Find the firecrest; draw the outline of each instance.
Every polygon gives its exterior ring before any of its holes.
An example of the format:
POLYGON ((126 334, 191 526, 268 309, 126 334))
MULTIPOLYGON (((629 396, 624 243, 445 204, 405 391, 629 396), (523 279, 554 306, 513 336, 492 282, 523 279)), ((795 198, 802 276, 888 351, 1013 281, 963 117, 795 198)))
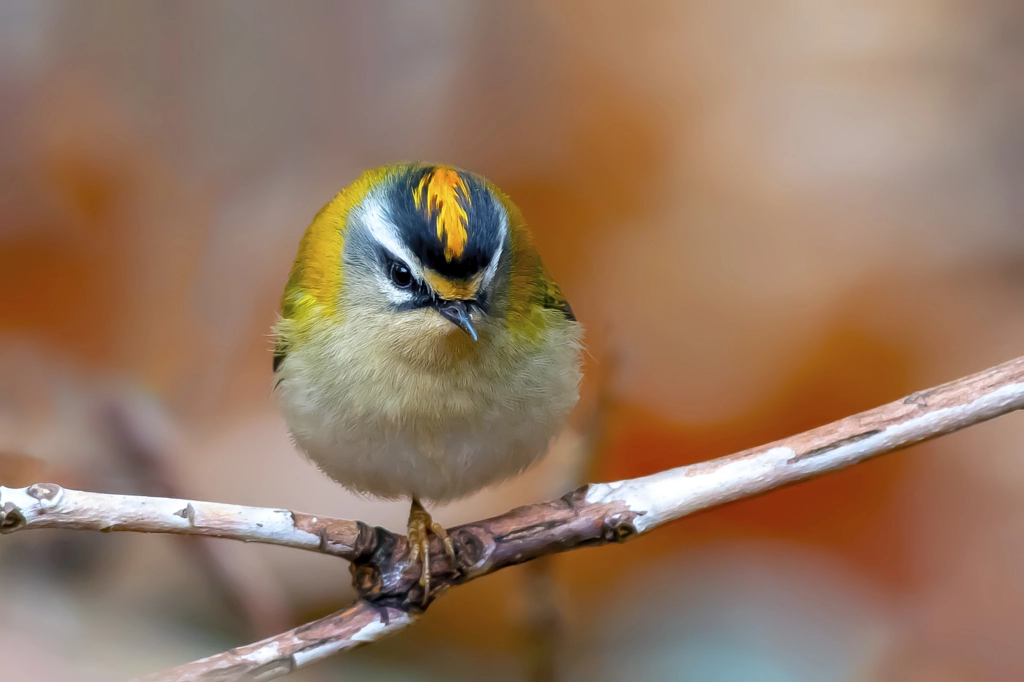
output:
POLYGON ((387 166, 366 172, 319 211, 303 236, 283 295, 283 313, 275 328, 274 388, 291 435, 298 449, 345 488, 383 498, 409 497, 412 503, 408 529, 413 561, 421 561, 425 600, 430 592, 428 532, 436 534, 453 554, 451 540, 420 503, 455 500, 524 471, 544 454, 576 403, 581 376, 581 328, 564 296, 544 267, 521 214, 506 195, 482 176, 449 166, 414 163, 387 166))

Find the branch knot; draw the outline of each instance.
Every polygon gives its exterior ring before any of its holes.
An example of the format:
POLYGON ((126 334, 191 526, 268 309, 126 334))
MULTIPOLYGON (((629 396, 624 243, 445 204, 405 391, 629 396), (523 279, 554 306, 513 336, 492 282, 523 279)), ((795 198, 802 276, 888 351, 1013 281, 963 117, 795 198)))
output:
POLYGON ((26 493, 40 502, 40 507, 50 507, 57 503, 58 496, 62 493, 62 489, 59 485, 51 483, 37 483, 30 486, 26 489, 26 493))
POLYGON ((26 519, 20 509, 11 502, 5 502, 0 510, 0 533, 6 534, 14 532, 20 529, 26 523, 26 519))

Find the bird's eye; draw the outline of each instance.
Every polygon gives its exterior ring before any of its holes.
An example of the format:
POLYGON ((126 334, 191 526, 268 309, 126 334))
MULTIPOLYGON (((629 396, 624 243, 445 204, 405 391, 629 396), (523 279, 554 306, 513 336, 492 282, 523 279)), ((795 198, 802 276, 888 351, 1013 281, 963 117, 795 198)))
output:
POLYGON ((396 287, 403 289, 409 288, 413 282, 413 276, 407 267, 398 263, 392 263, 390 266, 389 275, 391 280, 396 287))

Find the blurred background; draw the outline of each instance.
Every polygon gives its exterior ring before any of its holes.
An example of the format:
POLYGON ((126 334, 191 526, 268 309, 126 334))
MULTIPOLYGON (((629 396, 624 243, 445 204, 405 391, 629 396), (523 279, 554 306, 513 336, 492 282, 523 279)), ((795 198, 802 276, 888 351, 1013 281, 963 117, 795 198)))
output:
MULTIPOLYGON (((535 232, 542 254, 588 330, 588 376, 579 410, 547 462, 521 479, 435 513, 448 525, 563 493, 583 481, 637 476, 759 445, 1012 358, 1024 347, 1024 5, 1007 0, 581 2, 66 2, 0 0, 0 485, 19 486, 42 480, 98 491, 167 494, 356 518, 402 531, 408 507, 349 496, 293 451, 271 397, 270 330, 298 239, 315 212, 364 168, 400 160, 446 161, 484 173, 516 199, 535 232)), ((501 573, 449 592, 414 629, 292 676, 297 680, 669 680, 709 682, 996 682, 1024 679, 1024 460, 1024 419, 1015 415, 797 487, 688 518, 629 545, 585 550, 501 573)), ((7 680, 114 680, 186 662, 334 611, 352 599, 347 566, 337 559, 286 549, 170 537, 40 531, 0 540, 0 655, 7 680)))

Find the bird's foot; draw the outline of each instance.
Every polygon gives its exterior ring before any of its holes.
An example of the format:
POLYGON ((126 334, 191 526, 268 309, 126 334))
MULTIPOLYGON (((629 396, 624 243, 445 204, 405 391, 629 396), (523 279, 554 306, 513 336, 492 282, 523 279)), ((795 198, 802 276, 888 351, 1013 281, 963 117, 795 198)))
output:
POLYGON ((410 562, 414 563, 418 561, 421 563, 421 575, 419 583, 424 590, 422 604, 425 608, 430 600, 431 584, 430 555, 430 541, 429 534, 432 533, 442 541, 447 555, 454 563, 455 559, 455 552, 453 543, 443 526, 435 522, 419 501, 413 497, 408 523, 407 532, 410 549, 410 562))

